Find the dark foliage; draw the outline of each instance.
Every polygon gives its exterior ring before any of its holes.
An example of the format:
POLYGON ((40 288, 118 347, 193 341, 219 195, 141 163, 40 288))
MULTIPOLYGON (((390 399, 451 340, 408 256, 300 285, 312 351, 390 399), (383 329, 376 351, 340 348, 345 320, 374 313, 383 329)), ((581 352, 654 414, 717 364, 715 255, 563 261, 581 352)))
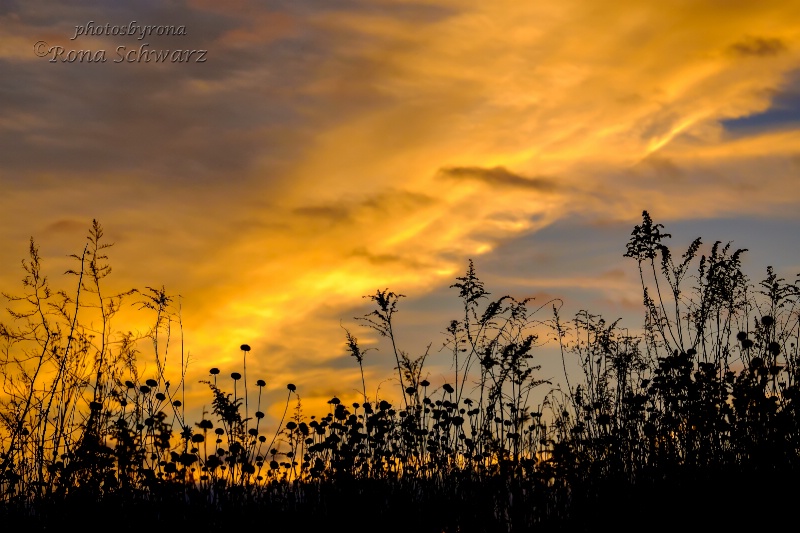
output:
POLYGON ((78 266, 75 296, 51 291, 32 241, 21 296, 8 296, 12 324, 0 324, 4 386, 0 409, 0 520, 38 531, 68 521, 91 521, 119 531, 155 525, 218 529, 296 523, 304 529, 380 524, 382 531, 463 531, 590 530, 606 526, 624 530, 680 526, 688 517, 708 527, 738 528, 776 523, 781 509, 797 499, 795 477, 800 467, 798 282, 788 283, 771 269, 755 288, 741 270, 742 251, 716 242, 704 256, 697 238, 677 262, 664 242, 670 236, 644 212, 642 225, 634 228, 625 255, 637 261, 645 312, 642 332, 634 334, 585 310, 566 323, 559 315, 560 302, 534 303, 505 296, 491 301, 472 263, 455 284, 464 314, 447 325, 444 345, 452 356, 454 381, 435 388, 422 374, 428 351, 414 358, 399 348, 393 326, 401 295, 385 289, 367 297, 377 308, 359 320, 391 343, 402 405, 368 397, 362 366, 366 352, 345 328, 346 349, 361 368, 363 402, 347 405, 334 396, 326 415, 303 417, 296 385, 289 384, 283 418, 273 432, 265 433, 261 400, 265 380, 256 380, 257 396, 249 390, 245 361, 252 347, 242 344, 242 372, 230 372, 232 392, 225 392, 217 367, 209 373, 212 411, 193 424, 186 420, 185 389, 186 360, 181 352, 179 384, 164 380, 171 325, 181 320, 164 288, 105 296, 100 281, 109 274, 100 224, 94 223, 78 266), (139 294, 138 307, 154 315, 154 328, 145 336, 153 345, 156 372, 146 379, 140 373, 135 335, 112 336, 111 322, 125 298, 139 294), (538 378, 534 355, 547 341, 560 348, 565 371, 563 388, 538 378), (583 375, 567 374, 568 358, 578 361, 583 375), (534 389, 546 391, 535 406, 534 389), (553 317, 536 318, 552 307, 553 317))

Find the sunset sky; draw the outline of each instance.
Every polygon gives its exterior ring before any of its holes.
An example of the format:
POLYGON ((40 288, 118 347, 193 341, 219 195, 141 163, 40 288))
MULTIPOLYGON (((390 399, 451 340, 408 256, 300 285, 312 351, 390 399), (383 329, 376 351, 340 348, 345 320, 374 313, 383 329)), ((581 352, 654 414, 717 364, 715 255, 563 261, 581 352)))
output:
MULTIPOLYGON (((362 296, 387 288, 406 295, 396 316, 402 348, 416 355, 432 342, 430 380, 439 387, 449 369, 440 334, 460 310, 453 279, 465 272, 470 257, 492 296, 563 298, 566 317, 584 308, 640 327, 638 276, 635 263, 622 257, 631 231, 645 209, 672 234, 677 252, 697 236, 749 248, 744 267, 758 281, 769 263, 790 280, 800 271, 800 5, 792 1, 676 1, 672 2, 540 0, 180 0, 106 1, 0 0, 0 289, 18 294, 29 238, 34 237, 54 287, 74 291, 75 279, 61 274, 76 265, 66 255, 81 252, 93 217, 105 227, 112 268, 107 291, 163 286, 180 300, 191 387, 209 398, 197 383, 215 365, 227 373, 240 369, 242 342, 251 345, 247 375, 267 379, 271 398, 284 397, 286 382, 296 383, 308 415, 333 395, 357 400, 358 367, 345 351, 342 323, 367 346, 367 386, 391 398, 393 357, 385 343, 353 320, 371 310, 362 296), (185 26, 185 35, 74 35, 91 21, 96 26, 185 26), (205 50, 204 62, 160 62, 139 50, 205 50), (105 51, 105 62, 68 61, 70 50, 105 51), (36 56, 39 40, 65 52, 36 56)), ((113 327, 145 333, 153 316, 136 310, 137 296, 131 296, 113 327)), ((152 366, 151 354, 143 344, 141 358, 152 366)))

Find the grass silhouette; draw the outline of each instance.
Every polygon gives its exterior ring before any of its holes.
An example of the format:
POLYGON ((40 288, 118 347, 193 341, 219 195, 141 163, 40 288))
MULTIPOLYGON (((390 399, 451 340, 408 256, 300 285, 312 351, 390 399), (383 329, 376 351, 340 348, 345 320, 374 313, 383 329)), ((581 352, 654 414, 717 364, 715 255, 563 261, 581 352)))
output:
POLYGON ((105 295, 102 281, 109 273, 101 225, 94 221, 83 254, 72 256, 80 267, 68 273, 78 279, 74 295, 52 291, 43 273, 38 250, 31 240, 21 295, 9 295, 11 324, 1 324, 3 392, 0 408, 0 519, 36 530, 89 519, 118 530, 179 526, 219 529, 281 523, 311 528, 367 527, 401 531, 471 531, 588 530, 607 525, 623 530, 677 526, 689 519, 712 528, 770 524, 797 497, 800 383, 798 285, 777 277, 773 269, 755 286, 741 270, 742 251, 716 241, 705 256, 698 238, 678 260, 664 243, 670 236, 644 212, 628 243, 625 255, 638 263, 645 321, 637 335, 584 309, 565 321, 558 300, 539 304, 505 295, 492 301, 472 263, 454 283, 464 314, 448 323, 445 341, 453 360, 453 383, 432 384, 422 376, 428 352, 415 359, 399 349, 393 324, 402 295, 385 289, 368 296, 375 309, 358 320, 391 342, 402 404, 367 397, 362 363, 366 352, 345 327, 345 346, 361 369, 363 401, 346 405, 334 396, 325 415, 302 417, 295 385, 288 384, 283 418, 272 432, 264 428, 263 380, 248 382, 246 361, 251 346, 242 344, 242 368, 224 379, 219 368, 211 368, 207 381, 213 408, 198 421, 187 420, 185 400, 186 361, 181 351, 179 384, 165 380, 172 299, 164 288, 105 295), (150 333, 156 364, 154 375, 142 376, 135 335, 112 336, 111 321, 128 298, 156 317, 150 333), (564 384, 540 380, 534 355, 546 341, 559 346, 564 363, 564 384), (541 386, 548 390, 543 403, 532 405, 532 392, 541 386), (583 372, 569 376, 567 359, 578 361, 583 372))

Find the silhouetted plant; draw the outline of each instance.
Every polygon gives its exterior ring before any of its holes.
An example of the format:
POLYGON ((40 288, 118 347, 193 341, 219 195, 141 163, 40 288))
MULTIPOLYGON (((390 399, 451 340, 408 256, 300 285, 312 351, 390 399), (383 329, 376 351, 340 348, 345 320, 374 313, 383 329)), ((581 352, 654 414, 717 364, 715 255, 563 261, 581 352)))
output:
POLYGON ((94 221, 84 253, 75 256, 76 296, 50 290, 36 246, 31 240, 21 296, 9 296, 11 324, 1 324, 3 395, 0 405, 0 514, 54 521, 61 506, 104 506, 130 517, 144 509, 161 520, 172 512, 178 525, 193 515, 198 526, 244 524, 254 510, 281 517, 300 516, 311 525, 330 527, 357 500, 361 518, 387 521, 404 529, 435 531, 527 530, 535 524, 582 527, 580 516, 600 517, 593 509, 621 509, 640 492, 675 495, 717 478, 771 481, 798 468, 800 391, 798 283, 787 283, 770 268, 755 289, 742 271, 742 251, 716 241, 706 255, 698 238, 677 261, 665 242, 671 236, 645 212, 624 253, 637 262, 644 306, 644 325, 637 334, 584 309, 564 322, 558 300, 532 307, 533 300, 504 296, 492 301, 472 262, 454 284, 464 314, 446 324, 444 345, 452 361, 452 372, 442 383, 432 384, 424 373, 431 345, 417 358, 400 349, 394 326, 401 294, 384 289, 366 297, 376 308, 358 320, 390 343, 403 403, 367 395, 363 348, 345 327, 345 348, 359 366, 362 388, 358 403, 331 397, 327 414, 304 417, 296 385, 288 383, 283 415, 271 435, 261 397, 267 381, 248 382, 247 365, 251 345, 241 343, 242 369, 210 369, 211 410, 194 423, 186 420, 185 383, 187 361, 181 348, 178 386, 169 383, 171 327, 181 319, 167 290, 147 287, 136 306, 154 316, 154 325, 146 335, 112 335, 112 320, 131 291, 106 297, 102 281, 109 273, 102 228, 94 221), (565 387, 538 377, 537 349, 554 339, 563 357, 565 387), (143 371, 136 346, 146 338, 152 343, 156 373, 143 371), (567 359, 574 358, 582 371, 569 376, 567 359), (553 307, 552 319, 537 318, 543 309, 553 307), (544 397, 533 392, 546 384, 544 397))

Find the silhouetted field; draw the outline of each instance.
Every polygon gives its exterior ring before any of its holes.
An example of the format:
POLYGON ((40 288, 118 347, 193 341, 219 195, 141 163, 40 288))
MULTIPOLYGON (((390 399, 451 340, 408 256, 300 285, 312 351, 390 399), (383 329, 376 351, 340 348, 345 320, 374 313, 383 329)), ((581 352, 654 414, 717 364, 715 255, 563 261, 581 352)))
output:
MULTIPOLYGON (((300 530, 464 531, 593 530, 602 526, 622 530, 655 530, 692 525, 739 530, 794 521, 800 442, 798 345, 800 284, 779 279, 770 267, 762 281, 754 283, 741 271, 741 250, 716 242, 703 254, 699 238, 678 258, 664 244, 669 235, 645 213, 631 235, 625 255, 639 266, 645 322, 638 335, 585 310, 568 320, 560 316, 561 303, 490 297, 471 263, 453 285, 464 313, 448 325, 446 342, 453 361, 453 382, 431 384, 423 376, 427 354, 414 358, 397 348, 393 318, 403 295, 385 289, 368 296, 375 310, 360 319, 390 343, 396 363, 397 402, 368 398, 362 372, 363 401, 346 405, 333 397, 327 414, 305 417, 298 414, 296 386, 288 384, 284 418, 277 429, 265 427, 261 394, 265 383, 247 376, 246 360, 251 347, 242 344, 243 367, 229 374, 211 368, 207 383, 213 406, 206 419, 187 420, 183 382, 169 384, 164 376, 166 322, 171 319, 171 298, 163 288, 107 297, 100 287, 108 272, 100 225, 94 222, 84 254, 75 256, 77 293, 52 292, 42 274, 38 251, 32 241, 22 295, 10 297, 12 323, 1 325, 4 388, 0 416, 0 521, 48 530, 68 522, 129 531, 150 527, 294 527, 300 530), (141 377, 134 337, 112 337, 107 326, 127 295, 157 317, 151 333, 157 370, 152 377, 141 377), (567 373, 560 385, 540 380, 534 356, 545 342, 559 347, 565 360, 580 360, 582 372, 567 373), (533 405, 533 390, 547 390, 544 402, 533 405)), ((355 365, 362 365, 365 352, 347 329, 344 338, 355 365)))

